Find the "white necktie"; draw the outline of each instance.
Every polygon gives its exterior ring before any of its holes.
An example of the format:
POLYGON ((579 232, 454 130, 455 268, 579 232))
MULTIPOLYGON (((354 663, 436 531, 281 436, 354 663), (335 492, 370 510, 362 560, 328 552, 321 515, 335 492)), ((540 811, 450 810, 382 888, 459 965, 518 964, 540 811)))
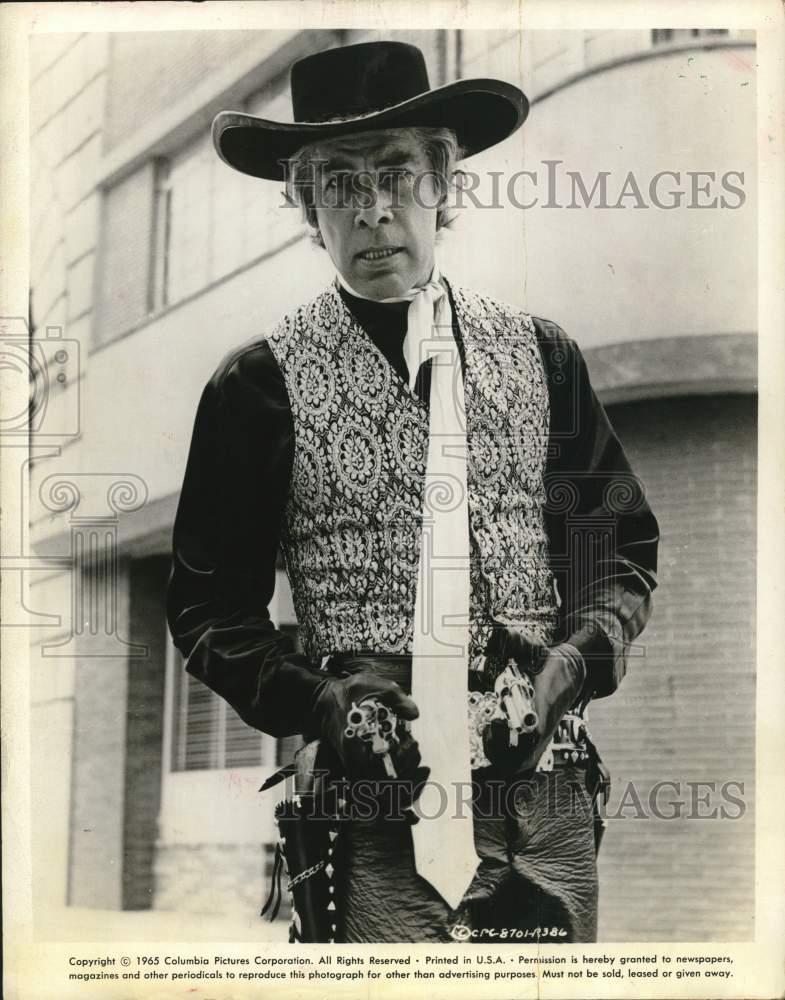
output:
MULTIPOLYGON (((380 302, 409 301, 408 326, 403 348, 412 389, 421 363, 432 356, 428 452, 424 490, 421 548, 417 585, 412 656, 412 696, 421 713, 412 726, 425 765, 430 768, 429 780, 413 809, 421 818, 412 829, 416 867, 454 910, 458 906, 479 864, 474 844, 470 787, 471 775, 467 696, 470 592, 466 430, 464 416, 463 382, 448 297, 436 266, 428 283, 403 295, 380 302)), ((339 275, 338 280, 351 294, 360 297, 339 275)))

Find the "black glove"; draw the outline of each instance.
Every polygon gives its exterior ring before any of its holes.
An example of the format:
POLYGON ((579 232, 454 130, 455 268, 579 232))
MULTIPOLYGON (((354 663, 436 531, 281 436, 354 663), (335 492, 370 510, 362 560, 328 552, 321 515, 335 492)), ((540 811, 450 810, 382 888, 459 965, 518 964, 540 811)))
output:
MULTIPOLYGON (((365 778, 382 780, 387 778, 381 755, 375 754, 367 741, 346 735, 347 716, 353 705, 368 697, 374 697, 395 712, 400 719, 412 721, 420 715, 414 700, 399 685, 368 670, 363 670, 343 677, 327 676, 315 692, 311 707, 313 727, 321 737, 329 742, 337 754, 344 768, 346 777, 352 780, 365 778)), ((399 741, 393 741, 389 751, 398 779, 421 784, 427 777, 427 770, 420 767, 421 758, 416 741, 407 733, 401 733, 399 741)))
POLYGON ((521 671, 528 674, 534 689, 534 705, 538 718, 536 730, 527 736, 520 735, 517 746, 510 746, 509 729, 506 720, 495 720, 487 727, 484 737, 484 750, 489 761, 503 773, 510 774, 533 769, 551 740, 560 720, 575 702, 583 688, 586 676, 586 666, 582 655, 576 647, 566 642, 553 647, 545 647, 533 644, 518 630, 510 628, 496 628, 487 646, 486 655, 504 663, 512 657, 521 671))

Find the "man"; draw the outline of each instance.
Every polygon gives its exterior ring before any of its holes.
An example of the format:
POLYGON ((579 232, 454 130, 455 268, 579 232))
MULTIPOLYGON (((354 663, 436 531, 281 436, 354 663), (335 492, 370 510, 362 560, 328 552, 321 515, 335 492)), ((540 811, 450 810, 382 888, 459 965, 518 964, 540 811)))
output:
POLYGON ((349 807, 313 865, 286 848, 292 887, 326 885, 330 941, 554 940, 591 941, 596 935, 595 825, 590 806, 601 768, 580 714, 590 698, 611 694, 625 672, 625 649, 649 619, 656 570, 657 524, 595 394, 579 351, 557 326, 455 286, 440 275, 434 252, 457 159, 485 150, 519 128, 529 108, 520 90, 497 80, 462 81, 431 91, 422 54, 412 46, 382 41, 328 50, 294 64, 291 77, 295 124, 282 124, 227 111, 214 122, 215 147, 228 165, 259 178, 283 181, 336 268, 336 284, 280 322, 269 335, 235 351, 218 367, 200 402, 175 528, 168 620, 189 671, 225 698, 248 724, 272 735, 304 734, 333 778, 348 779, 349 807), (284 554, 305 651, 299 654, 268 618, 279 544, 284 554), (372 796, 358 794, 362 781, 371 782, 372 796))

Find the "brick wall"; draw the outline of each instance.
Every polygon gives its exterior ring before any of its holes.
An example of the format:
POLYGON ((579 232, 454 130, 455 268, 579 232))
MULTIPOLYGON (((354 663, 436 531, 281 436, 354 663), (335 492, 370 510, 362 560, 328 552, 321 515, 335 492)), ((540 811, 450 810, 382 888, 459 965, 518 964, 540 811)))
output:
MULTIPOLYGON (((230 916, 252 919, 258 916, 268 889, 266 875, 268 864, 264 844, 241 844, 163 845, 158 848, 155 863, 156 888, 155 909, 230 916)), ((260 940, 263 927, 260 923, 260 940)))
MULTIPOLYGON (((738 821, 691 818, 664 820, 633 818, 638 811, 631 798, 623 820, 611 820, 601 849, 601 940, 747 940, 753 936, 754 886, 754 833, 752 803, 754 769, 755 461, 756 402, 750 397, 722 396, 645 402, 612 408, 611 417, 636 471, 644 481, 661 529, 660 570, 653 619, 616 695, 591 707, 591 729, 615 780, 610 813, 619 805, 626 782, 632 782, 644 806, 654 782, 667 779, 683 783, 679 797, 689 807, 691 795, 684 782, 737 780, 744 783, 747 813, 738 821)), ((660 796, 664 805, 677 797, 671 788, 660 796)))

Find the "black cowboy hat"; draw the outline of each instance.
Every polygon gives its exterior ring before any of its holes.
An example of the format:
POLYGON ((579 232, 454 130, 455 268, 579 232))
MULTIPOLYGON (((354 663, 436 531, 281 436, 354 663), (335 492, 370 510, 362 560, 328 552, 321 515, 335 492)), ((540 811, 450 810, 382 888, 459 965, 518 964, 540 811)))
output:
POLYGON ((315 140, 332 138, 365 131, 409 127, 446 127, 454 130, 464 156, 471 156, 507 138, 522 125, 528 112, 528 102, 522 91, 509 83, 490 79, 462 80, 431 90, 422 52, 414 45, 387 41, 358 44, 325 50, 294 63, 290 72, 294 123, 278 123, 240 112, 223 111, 213 121, 213 142, 224 162, 245 174, 277 181, 285 179, 282 164, 304 145, 315 140))

